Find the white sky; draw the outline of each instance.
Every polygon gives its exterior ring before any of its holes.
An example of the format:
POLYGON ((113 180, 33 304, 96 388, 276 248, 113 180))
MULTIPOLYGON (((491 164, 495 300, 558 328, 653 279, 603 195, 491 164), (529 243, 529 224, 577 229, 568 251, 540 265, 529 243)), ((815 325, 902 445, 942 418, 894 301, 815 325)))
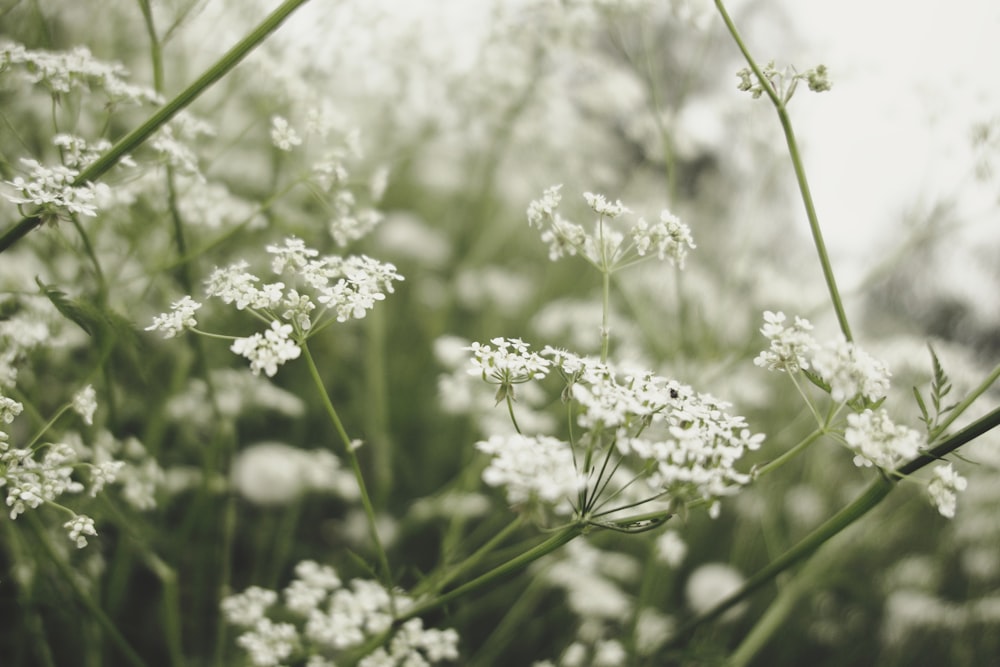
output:
MULTIPOLYGON (((964 230, 965 239, 1000 238, 1000 209, 996 204, 1000 183, 980 184, 973 177, 974 160, 970 137, 972 125, 1000 116, 1000 3, 996 0, 958 0, 947 3, 925 0, 841 0, 824 2, 784 0, 788 14, 794 18, 797 35, 806 46, 801 53, 785 55, 801 69, 823 62, 831 69, 834 90, 822 95, 799 94, 791 104, 792 119, 806 154, 806 164, 821 220, 832 252, 845 265, 869 242, 883 250, 894 241, 894 223, 906 211, 924 211, 944 197, 958 197, 958 212, 972 224, 964 230)), ((758 54, 763 61, 779 54, 758 54)), ((859 266, 848 266, 854 276, 859 266)))

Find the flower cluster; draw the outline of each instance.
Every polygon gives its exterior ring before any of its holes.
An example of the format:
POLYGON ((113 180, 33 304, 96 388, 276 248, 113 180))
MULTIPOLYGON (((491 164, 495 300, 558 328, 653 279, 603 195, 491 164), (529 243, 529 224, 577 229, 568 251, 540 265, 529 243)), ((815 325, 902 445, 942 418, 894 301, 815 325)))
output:
MULTIPOLYGON (((250 662, 257 667, 274 667, 297 660, 307 660, 309 665, 332 665, 338 653, 361 645, 364 641, 389 629, 393 620, 393 609, 400 612, 413 604, 406 596, 392 593, 375 581, 356 579, 346 585, 332 567, 304 560, 295 567, 296 578, 281 593, 284 603, 280 606, 278 592, 254 586, 222 600, 221 608, 226 621, 243 629, 236 643, 247 652, 250 662), (275 608, 280 609, 283 617, 296 622, 276 622, 266 615, 275 608)), ((422 619, 414 618, 404 623, 389 642, 361 660, 358 667, 377 667, 381 665, 427 665, 458 658, 458 634, 453 630, 424 629, 422 619)))
MULTIPOLYGON (((249 265, 246 261, 239 261, 225 268, 216 268, 206 280, 206 294, 242 310, 248 310, 269 324, 269 328, 250 336, 237 338, 230 347, 233 352, 248 359, 253 372, 274 376, 278 367, 300 355, 300 344, 317 326, 322 327, 331 319, 341 322, 364 318, 377 302, 394 292, 393 282, 404 280, 392 264, 380 262, 367 256, 320 256, 318 251, 308 247, 299 239, 290 236, 283 245, 270 245, 265 249, 272 255, 271 270, 286 281, 262 283, 259 277, 248 271, 249 265)), ((147 329, 161 331, 166 339, 197 326, 195 311, 202 306, 188 295, 173 303, 171 312, 158 315, 147 329)))
POLYGON ((923 436, 918 432, 905 426, 894 424, 884 409, 874 411, 867 409, 860 413, 852 413, 848 415, 844 436, 846 444, 855 452, 854 463, 860 467, 869 467, 873 465, 889 470, 918 455, 924 442, 923 436))
POLYGON ((545 377, 549 371, 550 363, 536 353, 530 352, 526 343, 520 339, 509 339, 498 337, 490 340, 490 344, 481 344, 477 342, 466 348, 472 352, 471 367, 468 372, 473 375, 481 375, 483 380, 489 383, 498 385, 497 403, 509 396, 513 398, 513 385, 520 384, 545 377))
POLYGON ((932 478, 927 487, 927 492, 935 506, 943 517, 954 518, 957 504, 957 494, 967 488, 967 479, 962 476, 949 463, 936 466, 932 472, 932 478))
POLYGON ((17 176, 11 181, 4 182, 15 190, 17 194, 4 194, 5 198, 21 207, 28 205, 38 208, 23 212, 49 219, 67 218, 76 214, 94 217, 97 213, 97 208, 94 202, 100 190, 107 187, 90 183, 76 184, 80 172, 76 169, 60 165, 49 167, 43 165, 35 160, 22 158, 21 161, 30 172, 28 177, 17 176))
POLYGON ((506 436, 495 436, 477 443, 476 448, 492 457, 489 464, 482 474, 484 482, 490 486, 505 488, 508 501, 516 507, 536 502, 552 507, 557 514, 569 514, 574 509, 570 501, 587 486, 587 478, 577 472, 570 445, 556 438, 547 436, 525 436, 517 433, 506 436))
POLYGON ((821 345, 811 336, 812 326, 808 320, 797 317, 791 326, 786 325, 785 313, 764 311, 764 324, 760 331, 770 342, 769 349, 761 352, 754 360, 755 365, 766 369, 794 373, 805 370, 808 377, 828 391, 833 399, 840 403, 862 397, 873 404, 887 396, 891 374, 886 364, 868 354, 854 343, 839 339, 821 345))
POLYGON ((569 443, 550 436, 527 437, 523 435, 495 436, 476 446, 493 457, 483 476, 487 484, 506 487, 509 500, 515 504, 533 500, 544 502, 563 514, 571 506, 585 514, 587 510, 577 505, 582 490, 587 507, 594 507, 595 495, 621 493, 621 502, 638 493, 646 496, 633 499, 636 504, 667 496, 680 501, 698 498, 711 502, 713 515, 717 510, 716 499, 732 493, 750 478, 733 467, 746 451, 758 448, 764 436, 751 434, 743 417, 728 415, 729 405, 680 383, 643 370, 621 376, 611 364, 550 347, 536 355, 521 341, 493 340, 496 349, 473 345, 472 370, 493 383, 501 382, 506 369, 515 368, 522 383, 556 368, 566 381, 563 398, 572 403, 573 414, 584 434, 569 443), (595 461, 614 455, 621 461, 597 472, 595 461), (637 461, 638 474, 631 473, 622 463, 626 458, 637 461))
POLYGON ((527 210, 528 224, 541 230, 541 238, 549 247, 549 258, 554 261, 566 255, 580 255, 602 270, 613 271, 638 262, 651 253, 682 268, 689 250, 696 248, 689 228, 668 210, 662 210, 658 221, 651 223, 640 217, 625 233, 612 226, 612 222, 631 212, 621 201, 611 203, 602 194, 583 193, 587 204, 599 216, 593 232, 588 233, 585 228, 562 217, 557 210, 561 200, 561 184, 546 189, 541 199, 531 202, 527 210))
POLYGON ((86 47, 77 47, 70 51, 29 50, 20 44, 8 42, 0 45, 0 73, 13 66, 21 70, 23 78, 30 84, 44 86, 53 96, 77 90, 103 90, 113 103, 148 104, 163 104, 163 98, 152 89, 132 84, 126 80, 129 73, 124 66, 118 63, 109 63, 96 59, 86 47))
POLYGON ((792 97, 800 81, 806 81, 810 92, 826 92, 832 88, 827 67, 821 64, 804 72, 800 73, 793 67, 787 67, 782 70, 778 70, 773 60, 763 67, 762 73, 767 83, 760 81, 750 68, 743 68, 736 73, 739 79, 738 89, 745 92, 750 92, 754 99, 758 99, 765 91, 765 86, 774 91, 783 103, 787 103, 792 97))

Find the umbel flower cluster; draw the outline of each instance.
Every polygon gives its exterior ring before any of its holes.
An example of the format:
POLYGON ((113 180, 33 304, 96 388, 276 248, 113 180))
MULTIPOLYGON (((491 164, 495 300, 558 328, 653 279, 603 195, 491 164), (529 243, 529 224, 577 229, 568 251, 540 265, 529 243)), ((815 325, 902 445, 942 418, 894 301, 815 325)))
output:
MULTIPOLYGON (((841 338, 821 344, 812 335, 813 325, 807 320, 796 316, 790 325, 784 313, 765 311, 761 333, 770 340, 769 348, 758 355, 753 363, 765 369, 788 373, 793 379, 800 374, 830 395, 835 403, 849 406, 853 411, 847 415, 842 441, 854 454, 854 464, 859 467, 876 467, 889 472, 919 455, 927 443, 925 436, 914 429, 894 423, 888 412, 880 406, 889 392, 891 374, 886 364, 868 354, 855 344, 841 338)), ((966 481, 948 463, 934 468, 927 490, 932 501, 942 515, 950 518, 954 516, 957 492, 965 489, 966 481)))
MULTIPOLYGON (((68 437, 59 442, 40 442, 41 433, 24 447, 12 447, 8 433, 0 430, 0 487, 5 489, 10 519, 15 520, 27 511, 47 504, 65 512, 70 518, 61 525, 79 549, 88 545, 87 536, 97 536, 94 519, 78 513, 60 503, 64 495, 86 492, 93 498, 117 478, 125 463, 111 458, 106 449, 92 451, 76 438, 68 437), (78 468, 88 468, 90 480, 89 488, 74 474, 78 468)), ((60 413, 70 408, 77 413, 86 424, 91 424, 96 407, 96 391, 89 385, 74 396, 73 400, 60 413)), ((0 424, 11 424, 24 408, 21 403, 0 394, 0 424)))
MULTIPOLYGON (((290 236, 282 245, 268 245, 266 250, 272 256, 271 267, 273 273, 285 280, 266 283, 248 271, 249 263, 242 260, 224 268, 216 268, 205 282, 207 295, 251 313, 268 325, 264 331, 234 340, 231 346, 233 352, 248 359, 253 373, 274 376, 279 366, 301 355, 300 343, 332 322, 364 318, 367 312, 394 290, 393 282, 403 280, 393 265, 363 255, 342 257, 334 255, 321 256, 317 250, 307 247, 302 240, 290 236)), ((188 294, 172 304, 171 311, 157 316, 147 330, 160 331, 167 339, 189 329, 197 331, 196 312, 203 306, 188 294)))
POLYGON ((561 202, 561 184, 546 189, 541 199, 531 202, 527 211, 528 223, 541 231, 541 240, 548 244, 550 259, 554 261, 566 255, 579 255, 603 271, 614 271, 636 263, 648 256, 655 256, 661 260, 667 259, 682 268, 688 251, 695 248, 690 229, 668 210, 663 210, 656 222, 650 223, 640 217, 630 227, 619 229, 620 220, 632 212, 621 201, 611 202, 601 195, 587 192, 584 197, 588 205, 599 216, 592 231, 588 232, 586 228, 563 217, 557 210, 561 202))
MULTIPOLYGON (((303 560, 295 568, 296 577, 280 594, 275 591, 254 586, 222 600, 221 607, 225 619, 242 630, 236 643, 247 652, 250 663, 256 667, 270 667, 302 661, 309 667, 333 667, 337 656, 390 629, 395 615, 412 606, 412 600, 371 580, 355 579, 346 585, 331 566, 303 560), (295 622, 271 620, 269 612, 295 622)), ((419 617, 404 622, 390 642, 360 660, 359 667, 380 667, 384 665, 427 665, 458 659, 458 633, 453 630, 426 629, 419 617)))
POLYGON ((492 458, 482 477, 487 484, 504 488, 511 505, 541 504, 558 514, 571 514, 605 523, 622 519, 622 512, 656 500, 672 506, 694 500, 710 503, 710 513, 717 516, 719 499, 735 492, 751 478, 734 467, 746 451, 757 449, 765 436, 751 433, 744 418, 728 414, 729 404, 677 382, 644 370, 619 371, 610 363, 547 346, 536 354, 520 339, 495 338, 488 343, 469 346, 472 355, 469 373, 480 375, 485 382, 498 385, 497 400, 514 400, 514 385, 543 378, 555 370, 564 380, 562 396, 575 427, 567 440, 552 436, 515 434, 491 437, 476 446, 492 458))

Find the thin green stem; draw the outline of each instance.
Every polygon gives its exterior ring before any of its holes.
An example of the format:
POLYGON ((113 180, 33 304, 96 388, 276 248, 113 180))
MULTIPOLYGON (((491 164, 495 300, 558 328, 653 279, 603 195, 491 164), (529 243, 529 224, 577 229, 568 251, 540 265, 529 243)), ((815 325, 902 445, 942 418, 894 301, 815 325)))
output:
POLYGON ((312 378, 321 398, 327 413, 342 443, 356 480, 359 486, 362 504, 368 521, 369 532, 377 553, 383 581, 387 589, 392 590, 392 577, 386 553, 378 533, 377 524, 375 513, 355 451, 356 446, 348 435, 334 407, 306 342, 301 343, 302 353, 306 360, 312 378))
POLYGON ((426 580, 427 585, 418 586, 411 591, 414 596, 422 595, 427 593, 436 592, 444 588, 447 584, 463 575, 482 561, 482 559, 492 551, 523 524, 524 519, 523 515, 519 515, 463 561, 459 564, 452 566, 438 578, 431 577, 426 580))
POLYGON ((606 363, 609 355, 610 337, 609 321, 610 299, 610 271, 606 266, 602 270, 602 314, 601 337, 601 362, 606 363))
POLYGON ((479 577, 433 599, 414 606, 396 619, 395 624, 398 625, 412 618, 418 617, 443 606, 455 599, 474 591, 488 587, 501 579, 526 567, 535 561, 555 551, 580 535, 587 528, 584 522, 575 522, 566 526, 539 544, 487 572, 479 577))
POLYGON ((721 0, 715 0, 715 4, 730 34, 777 112, 782 127, 798 185, 809 223, 815 247, 817 251, 833 306, 843 335, 848 341, 852 341, 853 337, 836 282, 820 226, 800 153, 785 102, 778 94, 752 56, 721 0))
POLYGON ((513 426, 518 434, 522 433, 517 421, 515 415, 513 408, 513 404, 512 391, 508 390, 505 394, 505 401, 507 405, 510 418, 513 426))
POLYGON ((775 459, 756 469, 754 476, 755 479, 774 471, 784 465, 803 451, 816 440, 825 434, 825 430, 819 427, 804 438, 804 439, 775 459))
MULTIPOLYGON (((286 0, 243 39, 228 51, 193 83, 153 114, 148 120, 121 139, 80 174, 74 182, 74 186, 97 181, 126 155, 131 153, 178 113, 189 105, 211 86, 227 74, 284 22, 288 16, 309 0, 286 0)), ((27 216, 0 235, 0 254, 43 223, 42 216, 27 216)))
POLYGON ((126 662, 136 667, 147 667, 145 662, 119 631, 117 626, 105 613, 98 603, 94 599, 90 592, 85 589, 79 579, 79 573, 75 571, 60 557, 41 523, 32 511, 27 514, 42 549, 46 555, 56 567, 64 583, 69 586, 80 601, 87 609, 93 619, 100 626, 115 645, 126 662))

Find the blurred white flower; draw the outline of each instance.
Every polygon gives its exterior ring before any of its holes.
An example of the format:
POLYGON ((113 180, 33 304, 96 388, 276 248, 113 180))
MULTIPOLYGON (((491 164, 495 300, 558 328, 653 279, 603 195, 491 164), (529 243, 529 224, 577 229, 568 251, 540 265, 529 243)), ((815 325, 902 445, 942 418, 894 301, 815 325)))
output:
MULTIPOLYGON (((703 614, 709 611, 740 588, 745 580, 742 574, 730 565, 721 563, 709 563, 699 567, 689 576, 685 589, 686 598, 691 609, 698 614, 703 614)), ((744 602, 727 611, 721 618, 728 621, 733 620, 743 613, 746 607, 744 602)))
POLYGON ((299 449, 279 442, 262 442, 247 447, 241 450, 234 459, 231 471, 231 481, 235 490, 250 502, 261 505, 279 505, 291 503, 308 492, 328 492, 347 499, 354 499, 360 493, 352 474, 340 467, 339 460, 332 454, 322 450, 312 451, 299 449))

